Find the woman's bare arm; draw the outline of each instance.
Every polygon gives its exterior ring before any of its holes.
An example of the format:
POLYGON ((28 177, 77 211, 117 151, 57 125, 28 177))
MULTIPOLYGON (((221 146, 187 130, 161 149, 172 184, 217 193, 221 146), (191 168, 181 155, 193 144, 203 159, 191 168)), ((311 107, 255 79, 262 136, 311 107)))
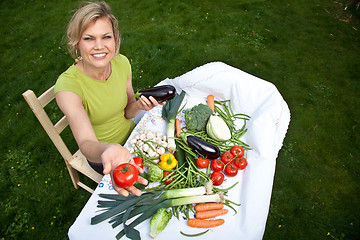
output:
MULTIPOLYGON (((56 92, 56 100, 59 107, 66 117, 75 139, 81 151, 89 161, 102 163, 104 168, 104 174, 108 174, 111 173, 112 178, 112 172, 115 168, 115 167, 124 162, 133 161, 130 152, 125 148, 119 144, 99 142, 97 139, 89 119, 84 108, 80 97, 73 92, 65 91, 56 92)), ((120 188, 114 184, 113 185, 114 189, 121 194, 127 196, 129 191, 137 195, 141 194, 141 191, 132 186, 132 187, 127 188, 127 190, 120 188)), ((147 184, 146 180, 140 177, 139 178, 139 182, 143 184, 147 184)), ((142 171, 144 170, 140 169, 138 170, 142 171)))

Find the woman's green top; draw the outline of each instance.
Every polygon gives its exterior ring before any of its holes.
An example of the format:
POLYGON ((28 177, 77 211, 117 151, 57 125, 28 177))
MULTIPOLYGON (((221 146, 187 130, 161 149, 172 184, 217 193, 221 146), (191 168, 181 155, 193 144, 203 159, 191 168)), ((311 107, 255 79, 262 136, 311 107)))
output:
POLYGON ((80 97, 95 132, 97 139, 101 142, 115 143, 124 144, 135 126, 135 123, 130 119, 125 118, 125 108, 127 105, 127 100, 126 85, 127 81, 131 75, 131 66, 127 58, 123 55, 119 54, 111 61, 111 74, 106 81, 95 80, 89 77, 82 72, 74 65, 70 66, 65 72, 60 75, 55 85, 54 93, 61 91, 69 91, 75 93, 80 97))

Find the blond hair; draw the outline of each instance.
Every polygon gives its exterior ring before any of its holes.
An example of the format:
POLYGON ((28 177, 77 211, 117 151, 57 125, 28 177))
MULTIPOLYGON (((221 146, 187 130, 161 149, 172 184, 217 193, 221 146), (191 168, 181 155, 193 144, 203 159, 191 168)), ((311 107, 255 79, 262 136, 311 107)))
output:
POLYGON ((98 19, 103 17, 107 17, 111 21, 115 42, 115 53, 118 54, 120 48, 121 38, 120 33, 118 27, 118 22, 114 15, 112 14, 110 6, 104 2, 87 2, 78 8, 74 15, 72 17, 68 24, 67 31, 67 41, 68 49, 71 55, 76 59, 79 57, 78 48, 77 46, 81 38, 81 36, 84 31, 90 23, 98 19))

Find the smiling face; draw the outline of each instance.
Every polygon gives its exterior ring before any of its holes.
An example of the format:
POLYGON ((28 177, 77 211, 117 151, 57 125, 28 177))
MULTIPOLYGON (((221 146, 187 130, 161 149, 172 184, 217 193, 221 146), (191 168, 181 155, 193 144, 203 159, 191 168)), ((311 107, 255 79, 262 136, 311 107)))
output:
POLYGON ((109 65, 110 61, 114 58, 115 54, 115 40, 111 22, 108 18, 104 17, 100 18, 89 24, 82 34, 78 46, 82 57, 83 63, 84 68, 88 71, 96 71, 106 69, 109 65))

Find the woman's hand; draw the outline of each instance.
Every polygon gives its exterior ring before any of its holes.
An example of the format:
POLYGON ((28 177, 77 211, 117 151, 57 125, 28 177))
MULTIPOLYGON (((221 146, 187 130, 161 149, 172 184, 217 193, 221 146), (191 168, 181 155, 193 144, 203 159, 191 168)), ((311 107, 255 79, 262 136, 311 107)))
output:
POLYGON ((163 102, 159 103, 156 99, 151 96, 150 95, 149 99, 144 96, 141 96, 137 102, 136 102, 139 108, 139 109, 147 111, 151 110, 153 108, 158 106, 159 105, 165 105, 166 102, 163 102))
MULTIPOLYGON (((140 190, 133 186, 131 186, 125 189, 120 187, 115 184, 113 177, 113 170, 119 165, 123 163, 127 163, 129 162, 135 166, 141 174, 144 170, 135 164, 131 154, 128 150, 119 144, 110 144, 101 155, 101 158, 104 169, 103 173, 108 174, 110 173, 114 190, 120 194, 124 196, 128 196, 129 192, 135 195, 139 196, 143 193, 140 190)), ((140 176, 139 175, 137 182, 138 182, 144 185, 148 185, 148 181, 140 176)))

